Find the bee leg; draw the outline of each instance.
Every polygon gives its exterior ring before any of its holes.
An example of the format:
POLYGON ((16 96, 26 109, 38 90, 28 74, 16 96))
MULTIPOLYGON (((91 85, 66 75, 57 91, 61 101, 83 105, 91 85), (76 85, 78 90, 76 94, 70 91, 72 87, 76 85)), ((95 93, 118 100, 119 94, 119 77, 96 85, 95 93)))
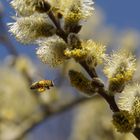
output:
POLYGON ((50 89, 50 87, 48 86, 45 87, 48 89, 50 89))
POLYGON ((41 88, 37 89, 38 93, 39 91, 40 93, 45 91, 45 88, 41 88))

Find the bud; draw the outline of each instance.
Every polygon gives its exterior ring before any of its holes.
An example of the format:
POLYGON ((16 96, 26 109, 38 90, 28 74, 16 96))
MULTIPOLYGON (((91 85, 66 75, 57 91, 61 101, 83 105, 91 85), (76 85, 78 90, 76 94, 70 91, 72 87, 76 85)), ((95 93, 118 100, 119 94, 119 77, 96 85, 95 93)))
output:
POLYGON ((78 90, 84 93, 84 95, 88 96, 92 96, 95 95, 95 94, 97 90, 97 88, 92 86, 91 83, 91 81, 84 76, 81 72, 78 72, 74 70, 70 70, 69 72, 69 76, 72 86, 76 87, 78 90))
POLYGON ((97 87, 98 87, 101 88, 99 87, 103 88, 104 87, 104 83, 103 82, 100 78, 96 77, 92 79, 92 84, 91 82, 92 86, 97 87))
POLYGON ((40 13, 46 13, 50 11, 51 10, 51 6, 48 2, 47 0, 38 0, 38 1, 32 4, 32 5, 34 8, 34 10, 40 13))
POLYGON ((120 112, 116 112, 113 114, 113 118, 112 122, 115 127, 116 128, 118 132, 124 133, 131 132, 134 130, 135 124, 135 120, 134 116, 127 111, 125 110, 121 110, 120 112))
POLYGON ((67 41, 70 47, 70 49, 76 49, 74 48, 79 49, 81 48, 81 42, 78 36, 76 36, 78 35, 74 33, 70 33, 68 36, 67 41))
POLYGON ((125 82, 123 80, 120 79, 119 81, 117 78, 116 79, 115 78, 112 80, 109 81, 109 91, 110 91, 110 94, 113 94, 115 92, 121 93, 123 90, 125 86, 125 82), (112 92, 113 92, 113 93, 112 92))

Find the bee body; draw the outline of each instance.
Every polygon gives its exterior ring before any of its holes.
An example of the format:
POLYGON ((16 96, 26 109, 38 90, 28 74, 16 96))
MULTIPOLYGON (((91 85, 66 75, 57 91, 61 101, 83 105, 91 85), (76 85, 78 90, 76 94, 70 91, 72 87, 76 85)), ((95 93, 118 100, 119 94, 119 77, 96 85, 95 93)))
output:
POLYGON ((51 89, 49 88, 54 86, 54 84, 52 80, 39 80, 41 81, 36 82, 31 85, 30 89, 37 90, 38 92, 42 92, 46 90, 47 89, 51 89))

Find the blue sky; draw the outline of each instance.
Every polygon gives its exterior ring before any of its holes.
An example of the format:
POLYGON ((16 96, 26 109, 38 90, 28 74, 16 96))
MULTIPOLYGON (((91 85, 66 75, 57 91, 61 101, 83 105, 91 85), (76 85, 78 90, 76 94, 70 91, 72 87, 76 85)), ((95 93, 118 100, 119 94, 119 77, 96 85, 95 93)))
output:
POLYGON ((115 28, 122 29, 133 28, 140 31, 140 0, 96 0, 95 3, 96 4, 102 8, 106 16, 106 21, 108 25, 112 25, 117 27, 115 28))

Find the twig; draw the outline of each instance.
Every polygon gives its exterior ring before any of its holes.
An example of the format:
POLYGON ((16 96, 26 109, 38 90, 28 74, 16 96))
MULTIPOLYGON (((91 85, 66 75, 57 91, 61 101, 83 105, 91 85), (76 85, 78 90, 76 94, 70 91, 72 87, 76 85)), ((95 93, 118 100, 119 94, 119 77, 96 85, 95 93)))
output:
POLYGON ((90 76, 92 78, 98 77, 98 76, 94 68, 90 69, 85 61, 82 61, 78 63, 82 64, 81 65, 87 72, 90 76))
POLYGON ((135 128, 133 133, 138 140, 140 140, 140 128, 135 128))
POLYGON ((16 57, 18 56, 18 54, 15 48, 12 44, 9 39, 6 38, 6 36, 0 36, 0 40, 4 45, 9 53, 10 54, 16 57))
MULTIPOLYGON (((105 89, 103 88, 99 88, 98 93, 100 95, 104 98, 109 105, 112 111, 115 112, 119 112, 119 109, 115 101, 114 96, 108 95, 105 89)), ((91 78, 98 77, 98 76, 95 69, 94 68, 92 69, 89 68, 84 61, 78 63, 82 64, 81 65, 87 72, 91 78)), ((63 38, 66 43, 67 41, 67 35, 61 28, 61 26, 60 28, 58 24, 57 26, 58 21, 57 23, 57 19, 53 18, 53 12, 50 16, 49 14, 50 19, 54 19, 52 20, 56 26, 57 28, 58 26, 59 33, 58 35, 63 38)), ((135 128, 134 132, 132 133, 137 137, 135 138, 139 138, 137 139, 140 140, 140 128, 135 128)))
POLYGON ((23 132, 22 134, 18 136, 15 140, 19 140, 25 136, 27 134, 35 129, 45 121, 49 119, 51 117, 52 119, 52 117, 68 111, 72 109, 78 105, 88 101, 92 100, 96 98, 96 99, 100 97, 98 96, 90 98, 85 98, 83 97, 75 100, 70 103, 59 107, 60 108, 55 109, 49 108, 45 111, 43 116, 42 119, 37 122, 32 122, 34 123, 30 126, 29 127, 29 128, 24 131, 23 132))
POLYGON ((66 43, 67 41, 67 36, 68 36, 63 30, 61 27, 59 22, 56 18, 51 10, 48 12, 49 19, 50 18, 52 20, 55 25, 57 29, 57 35, 61 37, 66 43))

